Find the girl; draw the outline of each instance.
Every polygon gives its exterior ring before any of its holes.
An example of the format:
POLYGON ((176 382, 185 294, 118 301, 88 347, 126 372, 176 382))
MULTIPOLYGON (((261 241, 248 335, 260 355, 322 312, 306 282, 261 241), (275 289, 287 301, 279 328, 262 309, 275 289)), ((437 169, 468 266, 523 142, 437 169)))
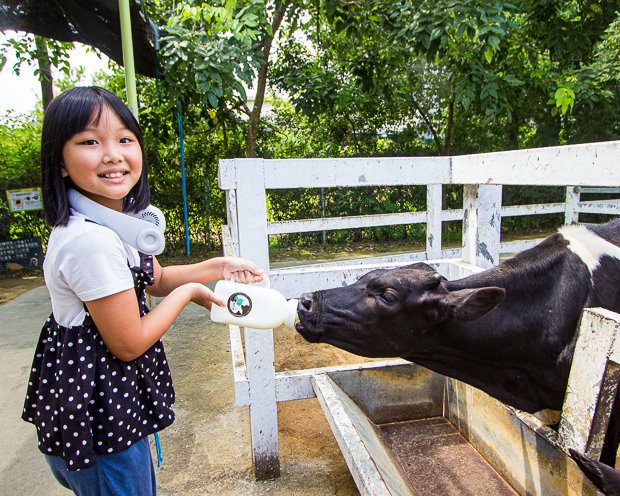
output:
POLYGON ((218 278, 233 278, 244 283, 261 281, 263 271, 249 261, 230 257, 216 258, 192 265, 162 268, 154 257, 145 255, 121 241, 114 231, 97 224, 70 208, 66 190, 73 188, 97 203, 120 212, 138 212, 149 204, 147 169, 142 132, 135 118, 120 99, 105 89, 93 86, 69 89, 51 102, 45 115, 42 133, 42 178, 45 218, 54 228, 50 236, 43 266, 45 282, 51 296, 52 314, 43 327, 33 362, 22 418, 36 425, 41 450, 58 482, 80 495, 156 495, 154 472, 147 436, 163 429, 173 422, 174 391, 161 338, 187 303, 191 301, 208 308, 225 303, 202 284, 218 278), (145 293, 165 297, 150 313, 145 301, 145 293))

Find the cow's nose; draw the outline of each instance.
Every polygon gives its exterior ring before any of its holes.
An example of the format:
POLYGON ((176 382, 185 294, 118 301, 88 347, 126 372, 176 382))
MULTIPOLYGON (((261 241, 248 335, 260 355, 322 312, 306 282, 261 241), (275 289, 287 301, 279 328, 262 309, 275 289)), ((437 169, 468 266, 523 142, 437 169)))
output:
POLYGON ((312 311, 313 299, 311 295, 306 293, 307 294, 303 294, 300 298, 299 303, 304 310, 308 312, 312 311))

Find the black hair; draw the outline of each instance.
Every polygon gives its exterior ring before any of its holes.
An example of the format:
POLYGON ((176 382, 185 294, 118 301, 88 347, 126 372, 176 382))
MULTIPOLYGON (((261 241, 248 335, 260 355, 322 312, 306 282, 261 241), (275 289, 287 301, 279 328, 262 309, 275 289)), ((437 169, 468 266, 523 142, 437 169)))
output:
POLYGON ((52 226, 66 226, 71 214, 67 196, 67 189, 75 187, 69 176, 62 178, 63 149, 66 142, 76 134, 84 131, 91 122, 98 124, 102 111, 107 108, 114 112, 123 123, 136 137, 142 151, 142 170, 140 178, 130 191, 125 199, 123 208, 124 212, 137 212, 147 207, 150 202, 150 196, 147 173, 147 164, 142 131, 137 120, 123 101, 111 92, 103 88, 93 86, 91 87, 75 87, 64 92, 52 100, 45 113, 42 130, 41 145, 41 165, 42 187, 45 221, 52 226))

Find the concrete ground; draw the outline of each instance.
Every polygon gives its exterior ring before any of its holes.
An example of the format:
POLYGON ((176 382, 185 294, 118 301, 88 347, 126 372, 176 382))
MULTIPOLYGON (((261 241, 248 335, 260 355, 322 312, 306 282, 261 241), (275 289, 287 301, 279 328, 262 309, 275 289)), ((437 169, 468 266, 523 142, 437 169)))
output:
MULTIPOLYGON (((212 494, 223 495, 331 495, 346 496, 359 494, 316 398, 279 404, 280 455, 282 475, 279 479, 263 482, 255 481, 252 470, 248 408, 236 408, 227 326, 210 322, 205 308, 189 304, 164 338, 177 394, 175 423, 160 434, 164 461, 157 473, 158 494, 193 496, 212 494)), ((50 312, 49 296, 44 286, 32 290, 0 307, 0 454, 0 493, 4 496, 66 496, 72 493, 58 484, 51 474, 42 454, 38 451, 35 428, 20 419, 32 356, 41 327, 50 312)), ((293 331, 281 328, 275 332, 276 366, 279 370, 329 365, 361 360, 331 347, 309 346, 293 331)))
MULTIPOLYGON (((201 496, 211 494, 236 496, 273 494, 278 495, 320 496, 325 495, 350 496, 359 494, 325 418, 316 399, 279 403, 278 408, 280 454, 282 477, 273 481, 258 482, 253 478, 248 407, 235 407, 232 367, 227 326, 210 322, 205 308, 189 304, 164 338, 176 392, 176 422, 160 434, 164 461, 157 473, 159 495, 201 496)), ((72 494, 57 483, 51 474, 42 454, 38 451, 35 428, 20 419, 32 356, 41 327, 51 310, 47 289, 43 286, 26 293, 0 307, 0 467, 0 496, 66 496, 72 494)), ((293 370, 368 361, 327 345, 309 345, 294 330, 279 328, 274 331, 276 370, 293 370)))

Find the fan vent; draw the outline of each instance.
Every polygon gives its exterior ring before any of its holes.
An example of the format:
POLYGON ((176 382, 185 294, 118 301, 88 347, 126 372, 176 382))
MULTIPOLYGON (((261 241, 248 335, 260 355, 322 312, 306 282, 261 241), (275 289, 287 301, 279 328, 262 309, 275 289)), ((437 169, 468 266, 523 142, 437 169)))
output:
POLYGON ((158 216, 153 212, 148 210, 146 211, 141 212, 139 217, 140 219, 148 222, 155 225, 156 226, 160 226, 160 220, 158 216))

